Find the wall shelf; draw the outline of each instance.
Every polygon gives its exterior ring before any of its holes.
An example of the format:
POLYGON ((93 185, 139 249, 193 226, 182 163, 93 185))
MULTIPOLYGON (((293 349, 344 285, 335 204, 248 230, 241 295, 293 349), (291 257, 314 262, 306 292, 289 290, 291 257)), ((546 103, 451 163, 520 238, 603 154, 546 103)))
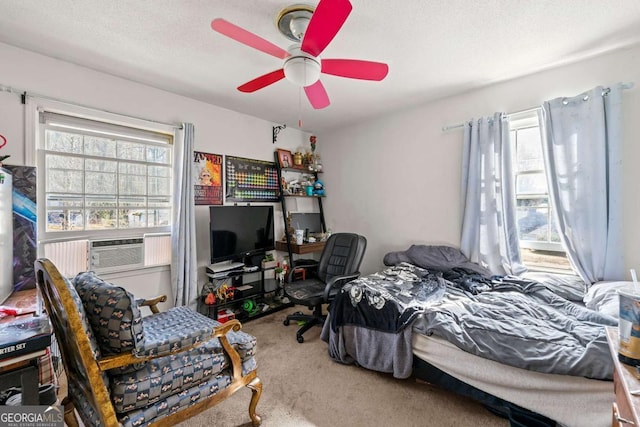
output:
POLYGON ((322 251, 325 245, 324 241, 309 243, 305 243, 300 245, 296 244, 290 225, 287 220, 289 213, 286 200, 292 198, 307 198, 316 200, 320 216, 322 233, 326 233, 327 230, 325 222, 322 200, 326 195, 320 194, 307 195, 306 193, 297 192, 294 194, 289 194, 283 187, 283 173, 293 173, 300 174, 299 177, 306 175, 313 176, 316 181, 318 180, 318 174, 323 172, 309 170, 308 167, 281 167, 278 153, 276 150, 274 157, 278 178, 280 194, 280 199, 283 215, 285 235, 283 239, 275 242, 275 248, 279 251, 287 252, 292 266, 295 266, 293 255, 307 254, 322 251))

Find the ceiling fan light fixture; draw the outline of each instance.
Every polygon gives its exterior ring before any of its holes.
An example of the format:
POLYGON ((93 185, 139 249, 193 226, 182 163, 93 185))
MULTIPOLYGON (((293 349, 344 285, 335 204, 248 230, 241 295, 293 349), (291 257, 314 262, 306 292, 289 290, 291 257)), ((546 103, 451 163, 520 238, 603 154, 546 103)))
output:
POLYGON ((276 25, 280 33, 288 39, 295 42, 300 42, 302 39, 315 8, 311 6, 302 4, 297 4, 281 9, 276 20, 276 25))
POLYGON ((311 85, 318 81, 320 77, 321 71, 320 63, 313 59, 305 56, 296 56, 288 59, 284 64, 284 73, 286 78, 297 86, 306 87, 311 85))
POLYGON ((290 20, 289 26, 292 35, 298 39, 298 40, 302 40, 309 24, 310 18, 306 17, 298 17, 290 20))

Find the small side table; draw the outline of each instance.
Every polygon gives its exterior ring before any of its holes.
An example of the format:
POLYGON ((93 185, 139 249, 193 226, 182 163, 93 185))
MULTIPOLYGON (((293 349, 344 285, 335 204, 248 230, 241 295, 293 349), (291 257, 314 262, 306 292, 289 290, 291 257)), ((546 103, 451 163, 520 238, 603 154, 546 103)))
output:
POLYGON ((614 389, 615 399, 612 405, 612 426, 617 427, 640 426, 640 395, 635 394, 640 391, 640 376, 636 367, 621 363, 618 358, 619 338, 618 327, 606 327, 608 343, 614 363, 614 389))

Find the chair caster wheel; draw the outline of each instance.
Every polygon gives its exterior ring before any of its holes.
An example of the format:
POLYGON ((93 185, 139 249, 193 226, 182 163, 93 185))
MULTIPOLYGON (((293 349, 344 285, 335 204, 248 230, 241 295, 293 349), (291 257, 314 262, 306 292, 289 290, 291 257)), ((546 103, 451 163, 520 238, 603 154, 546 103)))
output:
POLYGON ((289 326, 290 322, 289 319, 285 319, 283 322, 284 327, 285 326, 289 326))
POLYGON ((298 343, 302 343, 304 342, 304 338, 301 336, 296 336, 296 338, 298 342, 298 343))

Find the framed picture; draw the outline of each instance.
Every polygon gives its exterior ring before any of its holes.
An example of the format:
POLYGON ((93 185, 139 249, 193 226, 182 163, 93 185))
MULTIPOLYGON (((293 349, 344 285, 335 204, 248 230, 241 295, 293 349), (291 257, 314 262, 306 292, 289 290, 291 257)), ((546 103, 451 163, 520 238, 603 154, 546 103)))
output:
POLYGON ((277 149, 279 164, 281 168, 289 168, 294 166, 293 161, 292 153, 288 150, 281 149, 277 149))
POLYGON ((194 200, 196 205, 223 205, 222 161, 223 159, 222 155, 194 151, 194 200))
POLYGON ((237 157, 226 155, 225 160, 226 184, 226 200, 235 202, 252 201, 279 201, 279 195, 278 176, 275 162, 237 157))

